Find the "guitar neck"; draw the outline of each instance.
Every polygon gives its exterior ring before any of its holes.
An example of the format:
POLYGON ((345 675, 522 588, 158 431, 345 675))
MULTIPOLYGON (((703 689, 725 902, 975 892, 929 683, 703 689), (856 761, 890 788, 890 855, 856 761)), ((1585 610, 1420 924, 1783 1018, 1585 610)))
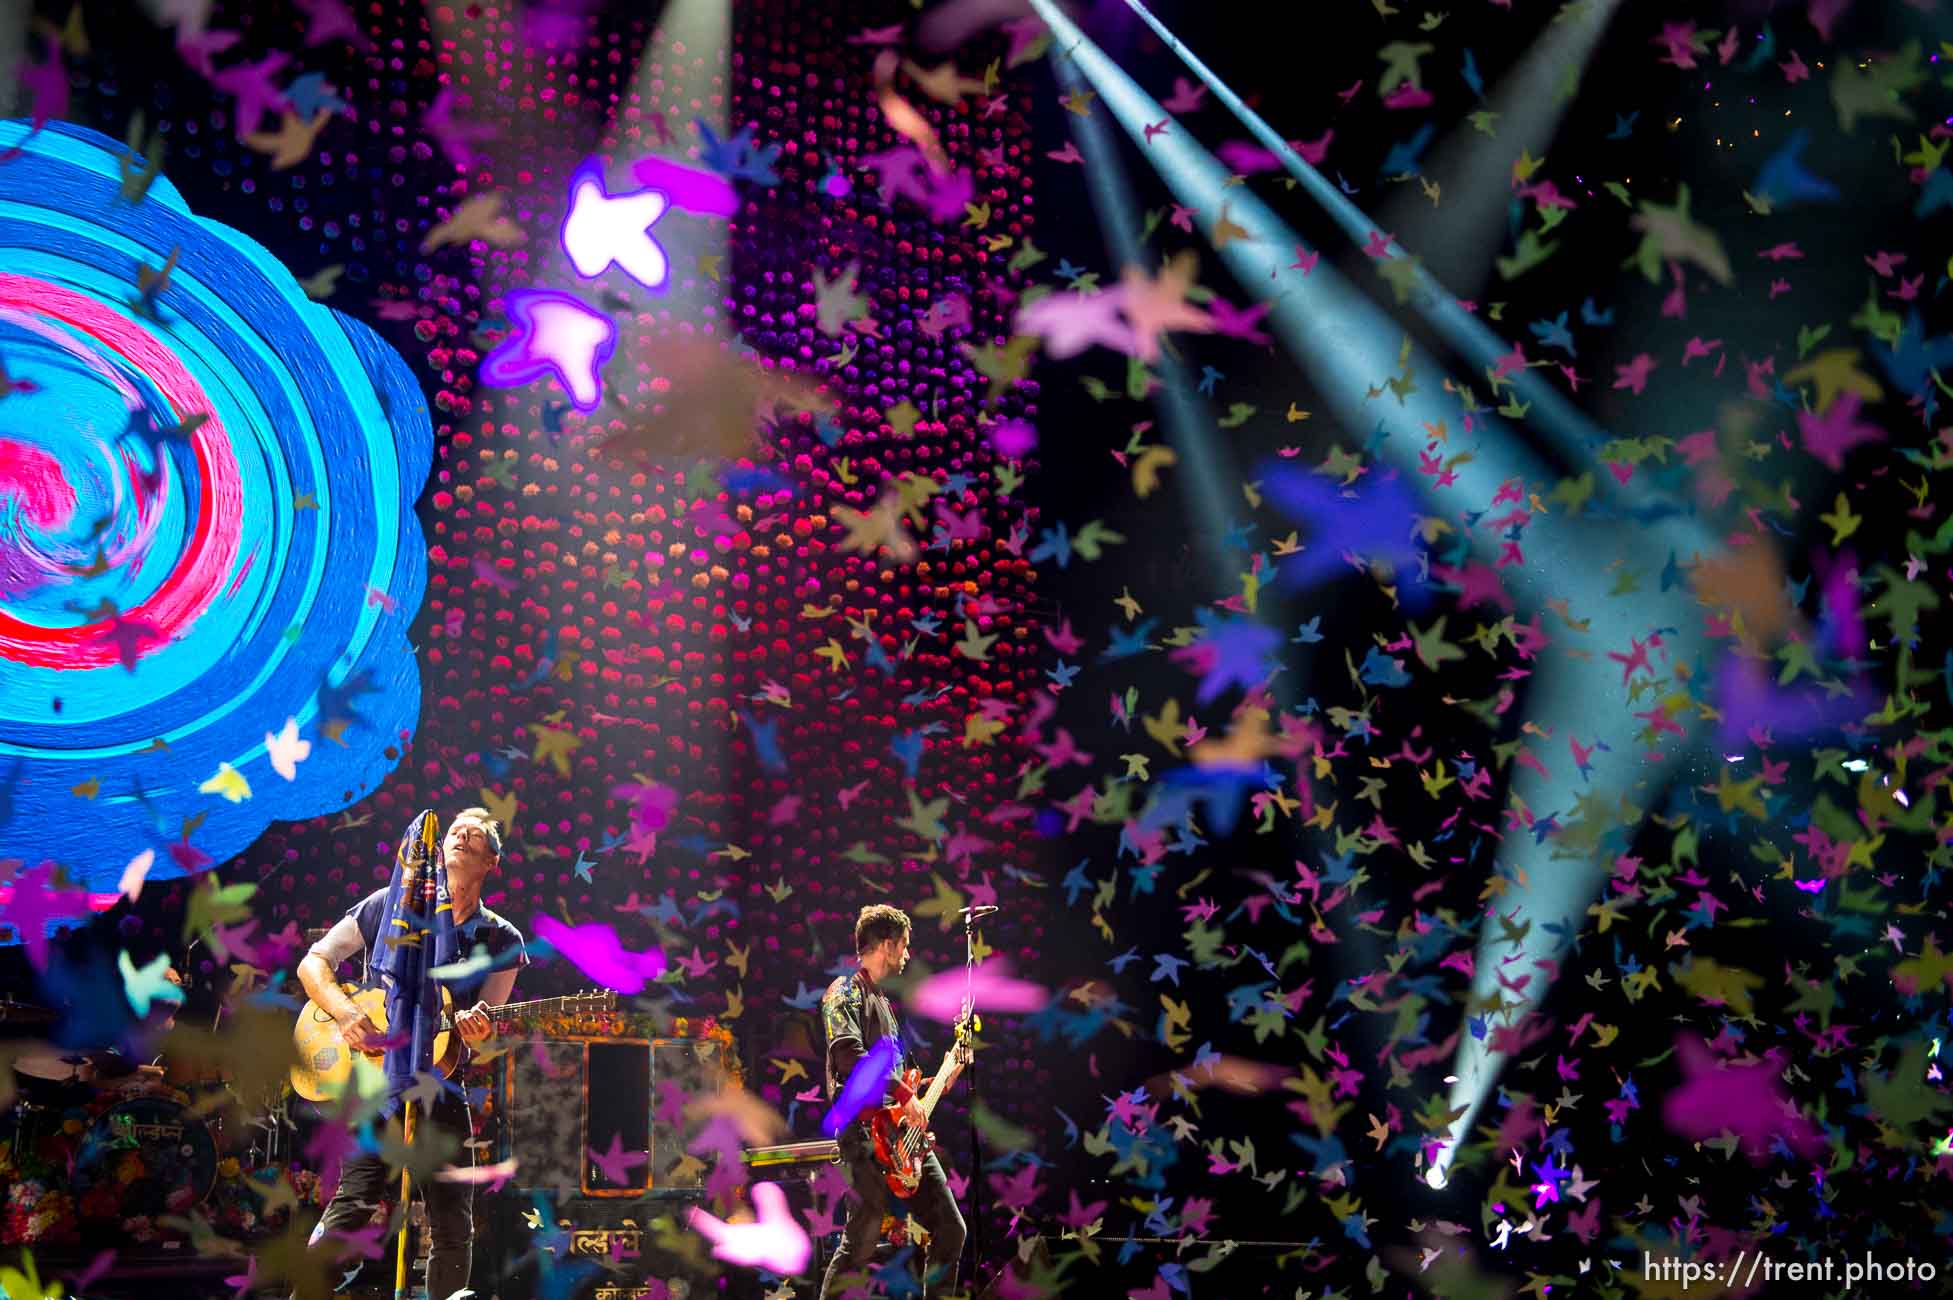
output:
POLYGON ((955 1054, 954 1050, 946 1054, 927 1091, 917 1103, 926 1117, 933 1114, 934 1109, 948 1085, 955 1054))
MULTIPOLYGON (((615 995, 586 993, 554 997, 498 1005, 488 1009, 491 1019, 505 1019, 519 1014, 555 1011, 582 1012, 603 1012, 615 1009, 615 995)), ((384 1007, 384 989, 377 985, 370 985, 355 991, 351 986, 344 986, 356 999, 369 1002, 370 1006, 384 1007)), ((447 1028, 446 1013, 443 1012, 443 1027, 447 1028)), ((458 1006, 453 1009, 458 1012, 464 1009, 458 1006)))
POLYGON ((503 1004, 489 1008, 489 1015, 496 1018, 517 1013, 561 1010, 572 1004, 595 1005, 588 996, 563 996, 503 1004))

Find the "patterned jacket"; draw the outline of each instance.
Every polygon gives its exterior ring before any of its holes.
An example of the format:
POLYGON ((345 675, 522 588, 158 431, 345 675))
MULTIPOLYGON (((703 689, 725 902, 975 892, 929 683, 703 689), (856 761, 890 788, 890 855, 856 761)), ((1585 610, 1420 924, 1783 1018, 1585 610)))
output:
MULTIPOLYGON (((892 1005, 864 971, 856 971, 831 981, 821 1000, 821 1014, 826 1043, 824 1070, 828 1099, 834 1101, 856 1062, 872 1044, 887 1036, 902 1042, 892 1005)), ((895 1104, 906 1100, 909 1091, 898 1082, 907 1065, 906 1051, 898 1053, 884 1088, 884 1104, 895 1104)))

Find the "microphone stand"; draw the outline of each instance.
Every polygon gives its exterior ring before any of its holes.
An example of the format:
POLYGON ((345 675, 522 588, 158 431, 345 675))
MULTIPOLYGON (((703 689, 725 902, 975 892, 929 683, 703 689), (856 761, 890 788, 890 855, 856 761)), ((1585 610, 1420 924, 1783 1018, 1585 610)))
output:
MULTIPOLYGON (((403 877, 402 897, 413 897, 424 919, 415 946, 412 973, 416 988, 425 993, 427 967, 433 941, 433 921, 444 881, 438 859, 441 850, 436 821, 430 816, 422 826, 421 854, 403 877)), ((410 1162, 403 1158, 400 1173, 399 1210, 401 1217, 395 1265, 394 1300, 407 1300, 409 1295, 410 1241, 412 1235, 410 1162)), ((417 1102, 409 1095, 403 1098, 403 1144, 412 1149, 422 1117, 417 1102)), ((415 1021, 419 1021, 428 1013, 417 999, 415 1021)), ((418 1023, 410 1029, 418 1051, 418 1023)), ((413 1243, 412 1258, 418 1258, 419 1244, 413 1243)), ((389 1024, 389 1033, 399 1033, 400 1026, 389 1024)))
MULTIPOLYGON (((970 1218, 969 1242, 972 1254, 972 1295, 976 1294, 981 1281, 983 1219, 981 1208, 983 1176, 980 1154, 980 1130, 977 1123, 976 1110, 979 1100, 977 1065, 972 1052, 967 1072, 972 1085, 966 1107, 968 1113, 972 1161, 971 1181, 972 1193, 972 1212, 970 1218)), ((974 907, 963 910, 966 945, 966 990, 963 1012, 973 1036, 975 1031, 974 984, 975 955, 974 930, 978 913, 974 907)))
MULTIPOLYGON (((409 1162, 403 1158, 399 1186, 399 1210, 401 1221, 397 1240, 394 1281, 394 1300, 407 1300, 412 1258, 418 1255, 418 1243, 409 1244, 413 1234, 411 1211, 412 1182, 409 1162)), ((432 917, 432 905, 422 905, 421 866, 417 863, 404 872, 401 893, 403 899, 411 898, 413 907, 420 909, 423 915, 432 917)), ((411 1096, 403 1097, 402 1122, 402 1142, 410 1150, 416 1139, 418 1125, 417 1104, 411 1096)), ((424 930, 417 940, 414 977, 417 985, 423 984, 420 973, 424 966, 426 951, 424 945, 432 940, 424 930)), ((396 1035, 402 1027, 390 1023, 387 1031, 396 1035)), ((410 1039, 415 1033, 414 1027, 409 1026, 410 1039)))

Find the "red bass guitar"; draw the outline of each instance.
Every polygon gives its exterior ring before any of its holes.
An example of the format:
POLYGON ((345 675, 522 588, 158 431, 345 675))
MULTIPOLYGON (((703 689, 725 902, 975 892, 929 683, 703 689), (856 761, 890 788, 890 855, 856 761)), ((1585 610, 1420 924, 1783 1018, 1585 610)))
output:
MULTIPOLYGON (((949 1084, 951 1066, 966 1065, 972 1058, 970 1021, 964 1018, 955 1024, 955 1044, 946 1055, 926 1094, 916 1099, 924 1117, 925 1127, 919 1130, 907 1123, 902 1106, 876 1107, 867 1112, 875 1155, 891 1193, 898 1198, 910 1198, 918 1188, 923 1161, 934 1148, 935 1137, 925 1124, 949 1084)), ((911 1067, 901 1079, 912 1096, 921 1083, 920 1070, 911 1067)))

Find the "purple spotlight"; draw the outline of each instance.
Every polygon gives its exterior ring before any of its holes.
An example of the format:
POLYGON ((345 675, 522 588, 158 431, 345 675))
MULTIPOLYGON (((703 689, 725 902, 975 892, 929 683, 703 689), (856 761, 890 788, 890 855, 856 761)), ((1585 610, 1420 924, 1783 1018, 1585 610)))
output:
POLYGON ((611 318, 593 310, 574 296, 550 290, 523 290, 509 293, 504 305, 514 327, 508 337, 480 362, 480 382, 492 387, 517 387, 549 374, 554 376, 577 410, 586 414, 598 406, 603 392, 598 372, 616 350, 616 324, 611 318))

